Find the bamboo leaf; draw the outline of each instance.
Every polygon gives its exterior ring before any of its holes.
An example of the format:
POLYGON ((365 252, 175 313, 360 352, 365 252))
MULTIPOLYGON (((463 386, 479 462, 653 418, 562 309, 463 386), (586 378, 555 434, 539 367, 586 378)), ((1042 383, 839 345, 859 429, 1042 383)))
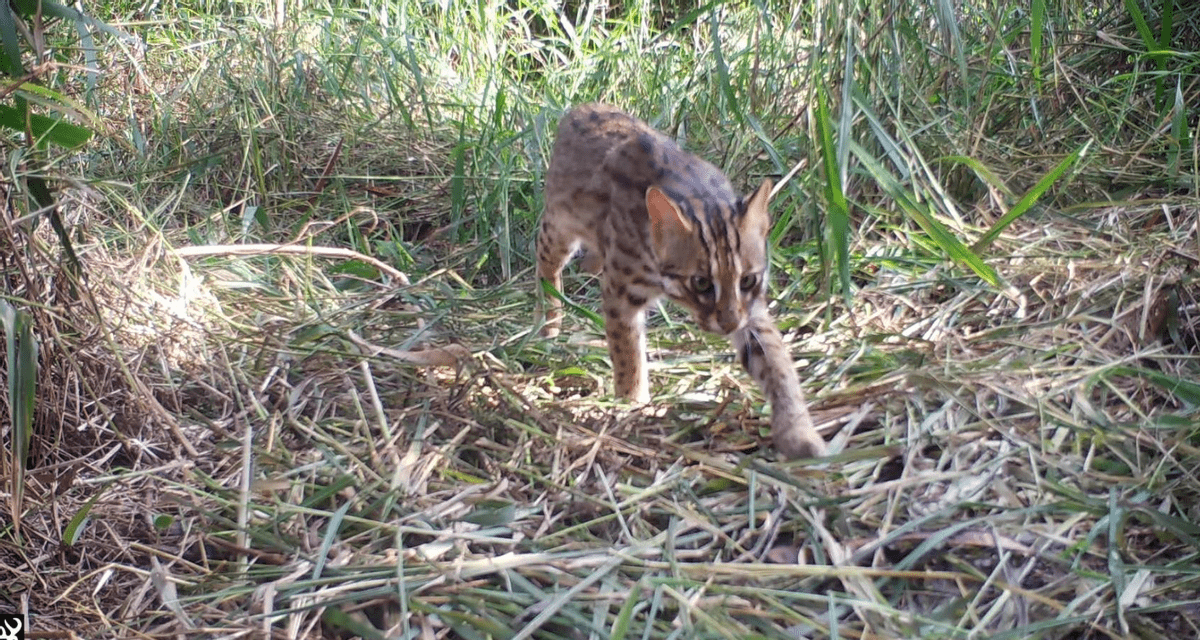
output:
POLYGON ((37 146, 44 147, 50 142, 67 148, 76 148, 87 142, 93 134, 91 130, 72 124, 61 119, 38 114, 26 114, 24 109, 0 105, 0 126, 17 131, 25 131, 27 120, 37 146))
POLYGON ((2 3, 0 7, 0 71, 13 78, 17 78, 25 74, 20 53, 20 40, 17 32, 16 21, 16 16, 8 3, 2 3))
POLYGON ((6 349, 6 372, 8 380, 8 396, 9 422, 11 426, 10 453, 10 507, 14 525, 19 533, 23 510, 23 502, 29 447, 32 437, 37 375, 37 344, 33 336, 30 316, 4 300, 0 300, 0 321, 3 325, 6 349))

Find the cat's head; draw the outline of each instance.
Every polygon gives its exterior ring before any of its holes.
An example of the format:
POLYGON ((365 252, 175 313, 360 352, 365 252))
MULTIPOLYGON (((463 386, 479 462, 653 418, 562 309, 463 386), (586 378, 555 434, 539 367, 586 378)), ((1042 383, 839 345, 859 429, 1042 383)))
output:
POLYGON ((651 244, 667 296, 691 310, 696 323, 705 330, 722 335, 730 335, 744 326, 755 306, 764 302, 769 261, 767 236, 770 228, 770 220, 767 206, 772 184, 766 179, 756 192, 740 199, 729 189, 718 189, 699 196, 672 194, 654 185, 646 190, 646 205, 650 224, 651 244))

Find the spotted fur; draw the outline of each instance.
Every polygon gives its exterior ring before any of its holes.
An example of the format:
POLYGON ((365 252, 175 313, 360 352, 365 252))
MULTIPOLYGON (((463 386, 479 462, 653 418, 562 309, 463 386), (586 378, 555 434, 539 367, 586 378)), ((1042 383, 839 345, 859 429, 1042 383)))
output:
MULTIPOLYGON (((824 455, 824 442, 812 427, 793 362, 766 307, 770 181, 765 181, 754 194, 742 198, 718 168, 686 151, 639 120, 611 106, 594 104, 577 107, 561 120, 546 182, 545 206, 537 241, 537 275, 561 291, 561 269, 582 249, 585 269, 601 275, 605 332, 613 364, 615 395, 643 403, 649 400, 644 320, 646 306, 664 295, 690 310, 699 327, 731 338, 739 360, 761 386, 772 406, 772 435, 775 447, 790 458, 824 455)), ((545 300, 544 337, 558 335, 562 320, 562 301, 552 298, 545 300)))

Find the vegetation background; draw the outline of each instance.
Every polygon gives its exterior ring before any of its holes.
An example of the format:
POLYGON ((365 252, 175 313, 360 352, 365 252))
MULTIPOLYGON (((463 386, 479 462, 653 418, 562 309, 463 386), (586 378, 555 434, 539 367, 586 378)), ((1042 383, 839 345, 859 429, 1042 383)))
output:
POLYGON ((1197 346, 1200 6, 1175 0, 690 2, 685 0, 338 2, 175 0, 97 3, 82 15, 55 3, 20 0, 0 6, 3 146, 0 321, 5 337, 0 523, 0 613, 24 612, 41 638, 1200 638, 1200 439, 1197 346), (762 400, 720 340, 697 332, 669 305, 652 319, 654 402, 637 409, 611 402, 593 280, 573 275, 564 291, 575 304, 561 340, 538 340, 530 247, 555 120, 571 105, 596 99, 622 105, 725 169, 742 189, 774 177, 773 298, 832 457, 784 464, 768 449, 762 400))

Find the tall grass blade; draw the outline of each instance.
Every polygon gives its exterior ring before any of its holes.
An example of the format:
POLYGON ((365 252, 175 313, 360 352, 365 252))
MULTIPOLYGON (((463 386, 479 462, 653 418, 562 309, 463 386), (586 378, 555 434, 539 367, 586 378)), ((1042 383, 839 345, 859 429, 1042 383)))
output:
POLYGON ((460 131, 459 143, 450 151, 453 164, 453 173, 450 180, 450 222, 452 226, 454 235, 461 238, 463 231, 464 216, 467 209, 466 194, 466 156, 470 143, 466 140, 465 131, 460 131))
POLYGON ((1112 582, 1112 586, 1116 596, 1116 610, 1118 622, 1124 631, 1128 633, 1128 623, 1125 617, 1125 611, 1122 603, 1127 582, 1126 570, 1119 542, 1124 540, 1124 525, 1127 515, 1127 511, 1118 500, 1118 490, 1114 487, 1110 487, 1108 496, 1107 513, 1097 524, 1097 528, 1107 523, 1108 532, 1107 557, 1108 574, 1112 582))
POLYGON ((327 560, 330 556, 330 551, 336 543, 338 534, 346 514, 354 504, 346 502, 331 516, 326 524, 326 530, 316 557, 312 572, 311 579, 315 581, 321 578, 327 560))
POLYGON ((1050 188, 1070 169, 1090 147, 1093 142, 1089 141, 1062 160, 1050 171, 1043 176, 1013 207, 998 220, 989 229, 970 249, 976 252, 983 252, 998 237, 1000 233, 1014 221, 1031 209, 1050 188))
POLYGON ((731 110, 740 122, 743 118, 741 109, 732 85, 728 66, 722 49, 720 27, 720 19, 715 6, 710 16, 712 47, 714 62, 717 68, 718 82, 724 98, 722 109, 723 115, 727 110, 731 110))
POLYGON ((1029 98, 1034 121, 1039 129, 1044 129, 1045 124, 1041 115, 1039 101, 1043 91, 1042 63, 1043 57, 1043 49, 1042 45, 1046 14, 1045 0, 1032 0, 1030 34, 1030 61, 1034 82, 1034 92, 1029 98))
MULTIPOLYGON (((822 164, 825 181, 825 192, 828 209, 827 214, 828 227, 827 232, 827 241, 830 246, 827 254, 833 256, 838 275, 840 290, 845 300, 849 302, 852 291, 849 262, 849 207, 843 188, 842 173, 837 160, 838 151, 834 143, 827 103, 828 99, 822 90, 818 95, 817 124, 822 154, 822 164)), ((844 104, 842 109, 850 109, 850 104, 844 104)))
MULTIPOLYGON (((1173 30, 1174 4, 1176 0, 1162 0, 1161 19, 1161 29, 1158 42, 1158 50, 1164 52, 1170 49, 1173 30)), ((1166 55, 1162 55, 1157 58, 1159 74, 1156 85, 1156 104, 1162 104, 1163 94, 1165 90, 1165 84, 1168 59, 1166 55)))
POLYGON ((1122 366, 1105 369, 1105 376, 1119 376, 1124 375, 1142 378, 1152 383, 1182 400, 1193 408, 1200 408, 1200 385, 1195 382, 1148 369, 1122 366))
POLYGON ((728 0, 714 0, 689 10, 679 16, 668 26, 662 31, 657 34, 651 44, 656 43, 686 28, 690 27, 694 23, 698 21, 699 17, 707 13, 715 12, 716 7, 725 4, 728 0))
POLYGON ((629 594, 617 615, 613 623, 612 629, 609 635, 610 640, 624 640, 628 634, 632 623, 633 613, 637 605, 643 601, 641 598, 641 586, 640 582, 635 588, 629 590, 629 594))
MULTIPOLYGON (((1144 44, 1148 50, 1153 51, 1157 50, 1157 40, 1153 35, 1143 13, 1138 5, 1138 0, 1124 0, 1124 4, 1144 44)), ((1168 3, 1172 0, 1164 0, 1168 3)))
POLYGON ((546 280, 539 280, 543 294, 548 296, 552 296, 562 301, 566 307, 574 313, 587 319, 597 331, 603 331, 603 320, 600 314, 587 307, 579 305, 573 302, 558 291, 546 280))
MULTIPOLYGON (((1164 22, 1160 38, 1155 38, 1136 0, 1124 0, 1124 4, 1147 50, 1156 61, 1160 72, 1155 79, 1155 105, 1161 108, 1165 89, 1163 73, 1166 69, 1167 57, 1159 53, 1166 50, 1169 44, 1171 31, 1169 22, 1164 22)), ((1173 13, 1173 0, 1163 0, 1164 8, 1164 18, 1168 19, 1173 13)))
POLYGON ((1032 0, 1031 13, 1030 40, 1030 58, 1033 76, 1034 76, 1036 93, 1040 95, 1042 91, 1042 51, 1043 31, 1046 14, 1045 0, 1032 0))
POLYGON ((1165 50, 1170 47, 1173 30, 1173 21, 1175 4, 1175 0, 1162 0, 1161 18, 1162 30, 1160 34, 1158 43, 1160 50, 1165 50))
POLYGON ((1193 552, 1200 552, 1200 527, 1186 519, 1162 512, 1154 508, 1143 508, 1136 510, 1139 515, 1152 522, 1156 531, 1167 533, 1191 547, 1193 552))
POLYGON ((84 56, 86 100, 91 105, 94 98, 100 75, 98 56, 99 49, 91 32, 84 23, 76 23, 76 27, 80 40, 80 49, 84 56))
POLYGON ((1009 197, 1015 197, 1011 189, 1003 181, 998 174, 978 160, 967 156, 952 155, 940 158, 939 161, 961 164, 969 168, 981 179, 992 187, 1009 197))
POLYGON ((856 55, 856 29, 854 24, 848 20, 846 26, 845 51, 842 73, 841 112, 839 119, 836 152, 837 166, 839 177, 838 183, 844 190, 848 176, 849 158, 849 148, 847 143, 851 138, 857 103, 852 99, 853 95, 861 92, 856 83, 854 70, 856 55))
POLYGON ((901 180, 908 180, 911 172, 900 146, 871 106, 870 100, 862 91, 855 87, 852 96, 859 113, 866 118, 870 128, 875 137, 876 143, 880 145, 892 164, 894 170, 899 173, 901 180))
POLYGON ((1032 638, 1055 637, 1074 637, 1069 633, 1058 634, 1046 636, 1039 635, 1039 632, 1059 629, 1068 630, 1078 630, 1079 626, 1089 622, 1089 615, 1077 616, 1067 616, 1025 624, 1015 629, 1003 631, 990 636, 990 640, 1028 640, 1032 638))
POLYGON ((937 19, 943 33, 943 39, 947 48, 951 50, 953 58, 958 69, 959 81, 965 86, 968 76, 968 68, 965 49, 958 22, 958 12, 956 4, 949 0, 937 0, 937 19))
POLYGON ((921 201, 897 181, 873 156, 854 141, 850 141, 851 150, 867 171, 904 212, 917 223, 934 242, 953 260, 968 267, 986 282, 995 287, 1001 286, 1001 282, 994 270, 980 259, 978 255, 968 248, 943 225, 934 218, 928 204, 921 201))
MULTIPOLYGON (((408 59, 406 67, 412 75, 426 120, 426 125, 431 135, 433 132, 434 118, 421 66, 418 61, 416 51, 413 44, 412 35, 406 27, 408 18, 406 11, 401 11, 402 31, 405 35, 405 46, 408 59)), ((405 104, 405 112, 412 111, 405 104)))
POLYGON ((19 13, 29 16, 38 15, 72 21, 89 26, 121 40, 129 44, 138 44, 137 38, 75 9, 51 0, 13 0, 12 5, 16 7, 19 13))

